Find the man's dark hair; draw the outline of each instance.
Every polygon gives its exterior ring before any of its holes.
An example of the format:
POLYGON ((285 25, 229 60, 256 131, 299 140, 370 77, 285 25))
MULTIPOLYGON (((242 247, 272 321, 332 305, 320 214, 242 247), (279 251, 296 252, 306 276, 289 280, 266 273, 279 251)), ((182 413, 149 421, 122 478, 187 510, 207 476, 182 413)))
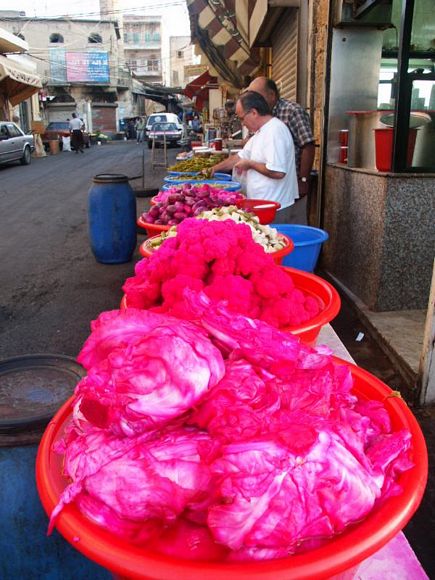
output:
POLYGON ((262 95, 254 91, 246 91, 240 95, 239 100, 245 112, 249 111, 251 109, 256 109, 260 116, 270 115, 271 111, 268 104, 262 95))
POLYGON ((73 112, 72 115, 73 118, 76 118, 77 117, 76 113, 73 112))
POLYGON ((267 79, 265 85, 266 85, 266 89, 274 92, 277 98, 279 98, 279 90, 275 82, 271 79, 267 79))

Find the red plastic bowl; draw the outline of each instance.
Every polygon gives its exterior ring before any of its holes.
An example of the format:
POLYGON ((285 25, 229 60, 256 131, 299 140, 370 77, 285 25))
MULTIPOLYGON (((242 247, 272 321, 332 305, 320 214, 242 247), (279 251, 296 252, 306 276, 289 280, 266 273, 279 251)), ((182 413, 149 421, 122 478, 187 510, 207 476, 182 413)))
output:
MULTIPOLYGON (((296 288, 300 289, 306 294, 313 296, 321 304, 321 310, 318 315, 306 322, 300 325, 291 327, 281 328, 281 330, 290 332, 298 337, 305 343, 309 345, 315 345, 322 326, 328 323, 335 318, 339 311, 341 306, 341 300, 339 294, 333 286, 321 277, 304 271, 281 266, 292 278, 296 288)), ((124 295, 120 304, 120 309, 124 309, 128 308, 128 303, 127 296, 124 295)))
POLYGON ((315 345, 322 326, 332 321, 340 310, 341 304, 341 299, 336 289, 328 282, 317 275, 293 268, 281 266, 291 276, 296 287, 301 290, 306 294, 313 296, 321 305, 321 310, 319 314, 310 320, 298 326, 281 329, 288 331, 297 336, 305 343, 311 345, 315 345))
MULTIPOLYGON (((281 264, 283 258, 292 252, 294 248, 294 244, 292 240, 287 236, 283 234, 279 234, 279 238, 285 242, 285 247, 277 251, 270 254, 273 258, 277 264, 281 264)), ((146 240, 139 246, 139 250, 140 254, 144 257, 150 257, 158 248, 152 247, 152 241, 156 239, 160 235, 156 235, 151 237, 146 240)))
POLYGON ((145 221, 141 215, 137 220, 137 226, 138 226, 146 230, 148 235, 151 236, 156 235, 164 231, 168 231, 169 230, 171 226, 167 225, 154 224, 146 222, 145 221))
MULTIPOLYGON (((414 467, 397 478, 403 489, 401 494, 389 498, 379 505, 362 521, 354 525, 319 548, 284 559, 256 562, 224 563, 203 561, 197 562, 167 556, 131 545, 96 525, 81 514, 74 503, 67 505, 60 514, 56 523, 57 529, 69 543, 83 554, 117 575, 131 579, 160 579, 173 580, 184 578, 191 580, 239 580, 243 578, 267 580, 321 580, 350 569, 378 551, 404 527, 417 509, 423 495, 427 479, 428 463, 425 441, 417 421, 404 401, 394 395, 390 388, 365 370, 336 358, 336 363, 349 365, 354 379, 354 393, 366 399, 382 401, 387 409, 394 429, 408 429, 412 435, 414 467)), ((41 440, 36 461, 36 482, 41 501, 47 514, 51 513, 68 482, 62 475, 62 457, 53 452, 53 444, 61 438, 71 418, 73 398, 70 398, 60 409, 48 426, 41 440)))
POLYGON ((281 205, 280 203, 268 200, 250 199, 243 199, 236 202, 237 207, 250 211, 256 215, 259 219, 260 223, 264 225, 272 222, 275 218, 276 213, 278 209, 280 209, 281 205))

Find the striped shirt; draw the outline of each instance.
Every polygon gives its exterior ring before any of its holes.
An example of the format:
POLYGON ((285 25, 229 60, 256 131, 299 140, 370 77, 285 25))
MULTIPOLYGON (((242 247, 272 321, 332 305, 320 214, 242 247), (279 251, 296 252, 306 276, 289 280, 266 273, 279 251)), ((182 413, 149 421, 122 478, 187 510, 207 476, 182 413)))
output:
POLYGON ((272 111, 273 115, 285 123, 289 129, 292 135, 295 147, 296 169, 299 175, 301 153, 301 149, 309 143, 314 142, 309 115, 304 108, 297 103, 280 98, 277 102, 272 111))

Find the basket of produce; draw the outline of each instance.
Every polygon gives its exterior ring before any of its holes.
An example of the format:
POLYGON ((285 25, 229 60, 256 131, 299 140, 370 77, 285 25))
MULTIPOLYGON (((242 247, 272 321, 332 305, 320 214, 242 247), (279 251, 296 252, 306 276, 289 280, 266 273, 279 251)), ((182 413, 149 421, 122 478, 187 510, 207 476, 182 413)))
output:
POLYGON ((169 171, 167 176, 163 179, 165 183, 174 184, 181 184, 187 181, 202 181, 205 179, 210 179, 213 181, 231 181, 233 177, 229 174, 216 172, 213 176, 205 174, 202 172, 181 172, 169 171))
POLYGON ((242 194, 237 191, 233 192, 210 184, 187 183, 171 187, 161 191, 151 199, 151 209, 143 215, 144 222, 169 225, 176 225, 187 217, 195 216, 204 211, 210 209, 223 206, 235 205, 237 201, 243 198, 242 194))
POLYGON ((147 235, 152 236, 156 235, 168 230, 171 226, 166 224, 151 222, 147 222, 143 215, 138 218, 136 223, 138 227, 139 227, 147 231, 147 235))
POLYGON ((264 252, 263 248, 254 241, 251 230, 247 224, 236 224, 233 220, 215 221, 198 220, 187 218, 177 226, 177 235, 166 239, 159 250, 146 259, 139 261, 135 268, 135 276, 128 278, 123 287, 125 294, 122 305, 134 308, 158 308, 158 312, 170 312, 176 316, 185 317, 187 306, 182 290, 186 287, 203 290, 211 299, 226 302, 231 311, 262 320, 278 328, 296 333, 303 341, 314 343, 321 327, 336 316, 340 307, 340 298, 334 287, 318 276, 295 270, 296 281, 292 270, 283 268, 275 263, 271 255, 264 252))
POLYGON ((256 215, 259 219, 261 224, 268 224, 272 222, 275 218, 276 213, 278 209, 280 209, 281 205, 280 203, 268 200, 252 199, 246 199, 246 198, 238 201, 237 203, 238 207, 245 210, 250 211, 256 215))
POLYGON ((221 181, 213 179, 202 179, 200 180, 180 180, 177 182, 175 181, 171 183, 167 182, 162 186, 162 190, 166 191, 170 189, 176 185, 188 184, 192 184, 200 186, 207 184, 217 189, 223 189, 227 191, 241 191, 241 185, 239 182, 231 181, 221 181))
MULTIPOLYGON (((197 216, 197 219, 220 220, 231 219, 237 223, 243 223, 249 226, 254 240, 261 245, 266 253, 270 253, 276 263, 281 264, 283 258, 293 250, 294 245, 291 239, 268 226, 261 225, 257 217, 234 206, 227 206, 213 209, 202 213, 197 216)), ((172 237, 176 235, 176 226, 172 226, 167 232, 149 238, 142 243, 139 248, 140 254, 144 257, 148 257, 154 252, 159 249, 161 245, 168 237, 172 237)))
POLYGON ((75 395, 61 407, 43 434, 36 461, 36 478, 39 495, 50 522, 73 547, 114 574, 129 579, 238 580, 242 578, 320 580, 345 572, 378 551, 407 524, 421 501, 427 478, 427 451, 421 429, 405 402, 372 374, 320 350, 315 350, 266 324, 213 305, 202 292, 186 292, 195 323, 159 313, 131 309, 101 313, 77 359, 89 374, 78 384, 75 395))
POLYGON ((182 172, 186 171, 191 172, 202 171, 202 170, 210 168, 224 160, 228 155, 213 153, 215 154, 204 156, 195 156, 192 158, 187 160, 181 161, 167 168, 169 172, 173 171, 182 172))

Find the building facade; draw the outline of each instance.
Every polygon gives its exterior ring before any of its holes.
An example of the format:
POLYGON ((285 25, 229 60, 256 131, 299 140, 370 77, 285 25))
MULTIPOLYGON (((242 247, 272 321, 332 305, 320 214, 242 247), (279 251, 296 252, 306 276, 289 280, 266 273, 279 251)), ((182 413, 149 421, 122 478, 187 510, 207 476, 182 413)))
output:
POLYGON ((162 27, 161 16, 143 15, 132 15, 124 14, 123 19, 123 35, 124 55, 126 66, 133 75, 140 80, 149 84, 156 84, 161 85, 163 81, 162 54, 162 27))
POLYGON ((47 122, 68 119, 74 111, 83 118, 89 131, 100 131, 114 133, 118 130, 121 116, 134 116, 134 102, 131 94, 132 80, 128 70, 123 65, 123 53, 119 50, 120 32, 115 20, 83 20, 64 18, 29 18, 25 16, 3 17, 3 25, 7 30, 25 40, 29 46, 29 53, 36 65, 38 73, 42 80, 43 88, 40 94, 40 100, 43 119, 47 122))

